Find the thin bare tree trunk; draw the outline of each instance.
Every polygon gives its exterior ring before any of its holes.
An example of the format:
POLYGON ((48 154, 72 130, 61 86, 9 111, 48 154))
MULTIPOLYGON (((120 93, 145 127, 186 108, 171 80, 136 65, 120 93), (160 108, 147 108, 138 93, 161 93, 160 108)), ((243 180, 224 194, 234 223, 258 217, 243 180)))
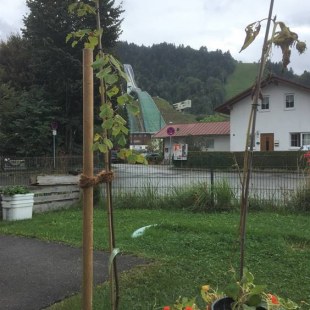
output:
POLYGON ((242 278, 243 274, 245 255, 246 220, 247 220, 248 203, 250 182, 252 170, 253 154, 255 139, 256 118, 258 103, 261 91, 261 83, 264 70, 268 55, 269 54, 268 41, 272 13, 274 1, 270 0, 270 5, 268 18, 264 41, 262 51, 261 58, 258 75, 257 79, 255 83, 253 101, 248 126, 246 139, 246 143, 243 172, 242 191, 241 195, 240 220, 240 279, 242 278))
MULTIPOLYGON (((113 217, 112 194, 112 182, 107 182, 105 186, 106 186, 106 201, 108 218, 109 238, 109 243, 110 255, 112 255, 115 245, 114 221, 113 217)), ((109 275, 110 286, 111 302, 111 306, 112 310, 117 310, 119 302, 119 290, 117 270, 116 258, 115 256, 112 262, 111 271, 109 275)), ((100 80, 100 86, 101 104, 106 104, 105 91, 106 91, 104 82, 102 77, 100 80)), ((100 21, 100 4, 99 0, 96 0, 96 6, 97 16, 96 14, 97 29, 99 33, 101 28, 100 21)), ((104 158, 105 170, 109 173, 111 164, 110 161, 110 153, 106 151, 104 158)), ((101 35, 100 33, 98 42, 99 50, 99 56, 103 58, 104 56, 102 48, 101 35)), ((103 133, 103 137, 108 137, 108 132, 106 128, 103 133)))

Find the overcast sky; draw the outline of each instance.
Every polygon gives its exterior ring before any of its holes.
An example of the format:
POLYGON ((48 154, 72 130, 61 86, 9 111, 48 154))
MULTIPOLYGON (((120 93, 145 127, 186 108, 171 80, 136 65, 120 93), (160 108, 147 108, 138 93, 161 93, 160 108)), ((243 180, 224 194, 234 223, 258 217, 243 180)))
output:
MULTIPOLYGON (((188 45, 196 49, 205 46, 209 51, 220 49, 224 52, 229 51, 235 59, 245 62, 258 62, 261 54, 261 46, 265 31, 266 23, 264 22, 258 40, 240 54, 239 50, 243 43, 245 35, 244 29, 249 23, 268 17, 270 0, 166 0, 122 0, 124 10, 121 40, 148 46, 163 42, 188 45)), ((283 21, 293 31, 298 33, 300 40, 305 41, 309 45, 309 49, 306 53, 299 56, 297 51, 293 49, 290 67, 292 67, 295 73, 301 73, 305 70, 310 71, 310 1, 306 0, 275 0, 273 14, 277 16, 277 21, 283 21)), ((11 33, 18 32, 22 25, 22 17, 27 13, 26 0, 0 0, 0 38, 4 39, 11 33)), ((281 60, 279 49, 274 48, 271 60, 276 63, 281 60)), ((116 0, 120 4, 121 0, 116 0)))

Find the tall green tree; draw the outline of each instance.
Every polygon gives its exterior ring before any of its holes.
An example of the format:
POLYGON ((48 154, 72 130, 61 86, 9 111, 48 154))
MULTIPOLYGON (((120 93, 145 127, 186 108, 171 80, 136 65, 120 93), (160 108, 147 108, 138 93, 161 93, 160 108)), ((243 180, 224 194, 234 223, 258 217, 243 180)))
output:
MULTIPOLYGON (((26 2, 30 12, 24 19, 24 23, 23 36, 30 50, 31 56, 30 69, 34 75, 33 83, 44 88, 45 93, 48 97, 53 99, 55 106, 59 108, 57 115, 52 116, 57 119, 60 125, 59 132, 63 137, 64 143, 63 147, 65 152, 72 153, 75 145, 81 145, 82 129, 82 61, 82 42, 79 48, 73 48, 65 42, 67 34, 76 30, 88 28, 93 29, 95 25, 95 21, 88 16, 81 18, 68 13, 68 5, 72 3, 72 0, 28 0, 26 2)), ((105 0, 101 2, 100 11, 104 31, 103 40, 103 45, 106 50, 112 48, 121 32, 120 26, 121 22, 120 15, 122 12, 121 6, 115 6, 114 0, 105 0)))
POLYGON ((56 112, 52 100, 47 100, 46 95, 42 89, 34 87, 27 91, 18 91, 6 84, 1 84, 0 89, 0 153, 5 155, 36 156, 48 155, 51 156, 52 138, 51 123, 56 112))
POLYGON ((31 55, 30 50, 27 45, 26 40, 22 38, 19 34, 13 34, 5 41, 0 41, 0 79, 1 83, 9 84, 16 89, 29 89, 33 82, 33 75, 31 71, 30 64, 31 55))

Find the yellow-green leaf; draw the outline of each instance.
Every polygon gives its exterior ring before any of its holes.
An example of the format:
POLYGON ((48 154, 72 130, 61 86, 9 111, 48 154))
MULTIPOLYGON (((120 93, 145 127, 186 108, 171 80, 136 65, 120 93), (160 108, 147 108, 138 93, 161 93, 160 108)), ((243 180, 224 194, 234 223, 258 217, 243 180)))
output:
POLYGON ((112 68, 110 67, 105 67, 105 68, 99 71, 96 75, 96 77, 100 79, 103 78, 101 79, 106 79, 110 74, 112 70, 112 68))
POLYGON ((111 140, 105 137, 104 140, 105 145, 109 148, 107 149, 112 149, 113 148, 113 144, 111 140))
POLYGON ((103 105, 101 105, 100 110, 100 117, 103 118, 112 118, 114 114, 114 111, 113 110, 109 105, 105 104, 103 105))
POLYGON ((103 153, 107 153, 108 149, 108 147, 104 144, 99 144, 98 147, 99 151, 103 153))
POLYGON ((111 98, 117 94, 118 94, 119 90, 120 89, 116 86, 113 86, 112 88, 107 91, 107 94, 109 98, 111 98))
POLYGON ((139 106, 138 108, 137 104, 133 104, 135 103, 131 104, 127 104, 127 108, 128 112, 134 115, 138 115, 140 113, 139 106))
POLYGON ((244 43, 242 47, 239 52, 240 52, 245 49, 254 41, 256 37, 259 33, 261 26, 260 22, 257 22, 250 24, 245 28, 246 36, 244 43))
POLYGON ((70 34, 67 34, 66 39, 66 43, 72 38, 73 34, 72 33, 68 33, 70 34))
POLYGON ((96 133, 94 137, 94 142, 96 142, 100 140, 102 138, 100 134, 96 133))
POLYGON ((122 135, 121 134, 118 140, 118 143, 119 145, 124 146, 126 145, 126 140, 124 136, 122 135))
POLYGON ((104 121, 102 127, 106 129, 111 129, 113 127, 114 121, 112 118, 110 119, 108 119, 104 121))

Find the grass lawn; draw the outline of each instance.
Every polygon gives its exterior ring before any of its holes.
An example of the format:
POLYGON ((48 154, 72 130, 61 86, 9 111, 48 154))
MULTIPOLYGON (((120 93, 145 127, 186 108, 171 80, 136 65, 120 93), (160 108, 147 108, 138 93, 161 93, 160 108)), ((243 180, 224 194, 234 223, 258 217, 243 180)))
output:
MULTIPOLYGON (((226 213, 210 214, 157 210, 126 210, 116 209, 115 214, 115 222, 117 246, 125 253, 131 253, 151 260, 150 265, 138 267, 121 275, 120 282, 121 299, 120 310, 134 310, 161 309, 165 305, 171 304, 180 296, 199 296, 200 286, 207 283, 222 289, 231 277, 230 267, 239 268, 238 222, 240 216, 236 213, 226 213), (132 231, 149 224, 160 224, 156 227, 152 227, 142 236, 135 239, 131 238, 132 231)), ((282 215, 261 212, 249 214, 248 221, 246 247, 246 265, 256 278, 256 283, 267 284, 270 291, 298 302, 305 301, 310 304, 310 215, 282 215)), ((14 222, 0 222, 0 234, 13 234, 66 243, 81 247, 82 234, 82 209, 75 209, 34 215, 32 220, 14 222)), ((107 249, 107 219, 104 211, 96 209, 94 213, 94 241, 96 249, 107 249)), ((109 309, 107 284, 95 288, 93 309, 109 309)), ((65 309, 80 309, 80 294, 53 306, 52 310, 65 309)), ((310 309, 309 305, 302 309, 310 309)))

